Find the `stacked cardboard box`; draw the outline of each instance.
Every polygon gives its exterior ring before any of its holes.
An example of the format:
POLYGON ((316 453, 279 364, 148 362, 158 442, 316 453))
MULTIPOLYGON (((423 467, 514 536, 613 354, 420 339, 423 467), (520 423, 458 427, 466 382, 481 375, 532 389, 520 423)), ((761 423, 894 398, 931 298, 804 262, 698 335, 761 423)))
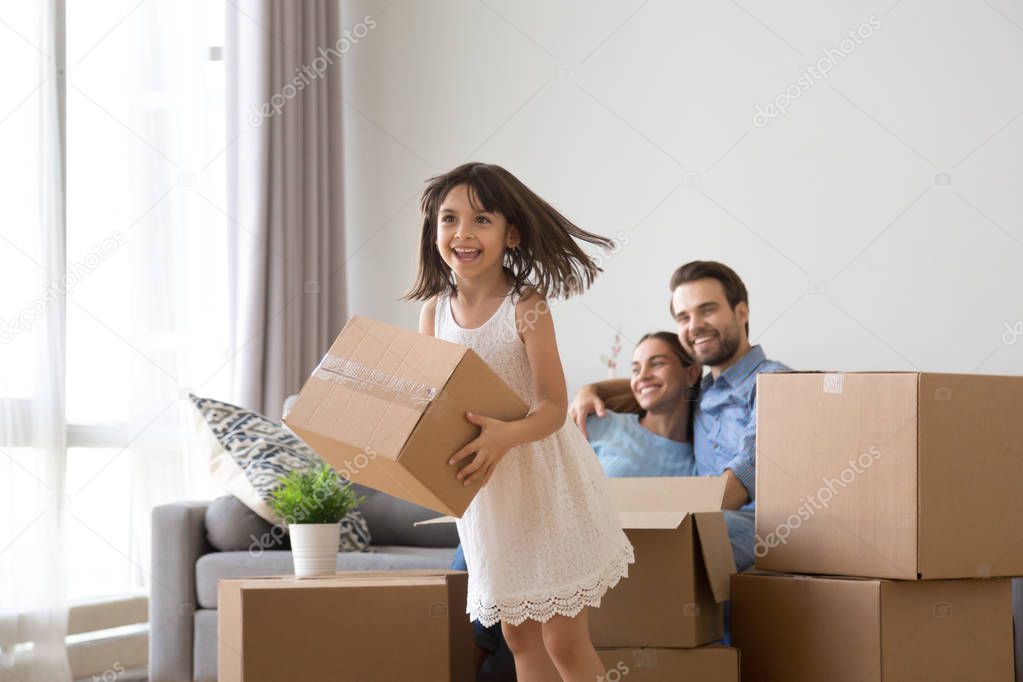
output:
POLYGON ((461 571, 411 570, 407 571, 359 571, 338 573, 334 576, 301 580, 288 576, 221 580, 218 585, 218 681, 223 682, 278 682, 286 680, 376 681, 415 680, 439 682, 463 682, 476 677, 472 629, 465 616, 467 574, 461 571))
POLYGON ((1023 422, 1017 414, 1023 399, 1023 378, 895 372, 891 373, 792 373, 759 375, 757 389, 757 569, 774 573, 742 574, 732 579, 732 639, 743 655, 743 680, 876 680, 880 682, 962 680, 1013 680, 1013 629, 1010 577, 1023 575, 1023 498, 1018 489, 1023 477, 1023 422))

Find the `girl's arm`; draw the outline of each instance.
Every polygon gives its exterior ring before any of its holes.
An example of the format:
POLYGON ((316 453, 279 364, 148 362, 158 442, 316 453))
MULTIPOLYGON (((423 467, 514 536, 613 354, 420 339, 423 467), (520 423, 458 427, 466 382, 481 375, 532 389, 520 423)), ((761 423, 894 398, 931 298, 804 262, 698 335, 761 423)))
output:
POLYGON ((419 324, 419 333, 431 336, 434 336, 435 323, 436 297, 432 297, 424 303, 421 309, 419 324))
POLYGON ((557 348, 552 316, 547 302, 534 291, 529 291, 516 306, 516 322, 528 356, 536 400, 535 408, 525 417, 514 421, 504 421, 467 412, 466 419, 482 428, 480 435, 449 458, 449 464, 456 465, 463 459, 475 453, 473 460, 456 474, 465 486, 480 479, 485 486, 500 460, 512 447, 543 439, 558 430, 565 422, 567 411, 567 392, 563 370, 557 348))
POLYGON ((520 300, 516 307, 516 321, 521 337, 525 344, 531 372, 534 391, 537 399, 535 408, 526 418, 509 423, 513 430, 515 445, 541 440, 555 432, 564 424, 567 413, 567 391, 563 368, 557 346, 551 310, 546 300, 534 291, 530 290, 520 300))

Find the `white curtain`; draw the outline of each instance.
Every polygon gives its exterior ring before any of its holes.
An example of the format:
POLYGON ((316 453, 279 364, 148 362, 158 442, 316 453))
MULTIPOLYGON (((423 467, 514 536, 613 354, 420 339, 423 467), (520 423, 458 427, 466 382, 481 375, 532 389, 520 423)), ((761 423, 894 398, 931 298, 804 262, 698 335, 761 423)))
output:
POLYGON ((150 514, 153 505, 184 499, 210 499, 219 493, 209 480, 207 461, 188 455, 187 392, 223 396, 228 390, 233 353, 228 339, 223 62, 218 60, 223 38, 224 3, 212 1, 75 3, 65 9, 62 0, 30 0, 0 5, 0 57, 6 79, 0 93, 0 409, 0 627, 0 682, 71 680, 65 646, 69 606, 77 600, 146 590, 149 586, 150 514))
POLYGON ((67 531, 65 475, 64 378, 65 301, 59 289, 65 266, 63 123, 64 87, 63 70, 63 2, 43 0, 37 2, 5 3, 0 10, 0 60, 6 65, 5 86, 0 92, 0 149, 4 149, 4 166, 0 173, 0 203, 6 215, 0 225, 0 286, 22 295, 0 299, 0 474, 0 505, 4 521, 0 526, 0 681, 60 682, 72 679, 64 647, 68 611, 63 576, 66 565, 67 531))

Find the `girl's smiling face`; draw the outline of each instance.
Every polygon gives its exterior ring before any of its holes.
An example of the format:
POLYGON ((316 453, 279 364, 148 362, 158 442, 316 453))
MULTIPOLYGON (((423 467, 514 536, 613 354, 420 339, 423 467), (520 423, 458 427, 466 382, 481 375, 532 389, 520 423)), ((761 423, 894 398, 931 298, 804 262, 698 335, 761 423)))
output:
POLYGON ((503 264, 505 249, 519 245, 519 235, 516 228, 508 224, 504 216, 499 213, 488 212, 472 200, 467 185, 458 185, 450 190, 442 202, 438 212, 437 247, 442 258, 458 277, 465 278, 475 277, 503 264))

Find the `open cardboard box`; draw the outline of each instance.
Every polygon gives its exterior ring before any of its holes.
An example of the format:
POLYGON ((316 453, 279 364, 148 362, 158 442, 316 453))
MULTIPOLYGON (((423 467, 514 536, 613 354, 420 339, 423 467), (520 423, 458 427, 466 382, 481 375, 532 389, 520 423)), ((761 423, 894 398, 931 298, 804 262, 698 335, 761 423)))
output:
MULTIPOLYGON (((522 419, 528 412, 528 405, 470 348, 358 316, 353 315, 301 390, 299 396, 284 422, 343 477, 444 514, 461 515, 479 489, 479 482, 466 486, 456 479, 457 468, 446 464, 449 457, 479 434, 480 428, 465 420, 466 411, 505 420, 522 419)), ((467 466, 472 458, 467 458, 459 466, 467 466)))
POLYGON ((401 571, 352 571, 314 579, 298 579, 292 576, 227 579, 218 582, 218 679, 222 682, 280 682, 284 680, 379 681, 409 680, 461 682, 475 678, 475 655, 471 625, 465 615, 467 573, 459 571, 421 569, 401 571))
POLYGON ((900 682, 905 680, 1011 682, 1014 678, 1011 580, 1007 579, 909 581, 744 573, 732 576, 731 625, 733 644, 742 651, 742 677, 744 681, 783 680, 787 682, 900 682))
MULTIPOLYGON (((636 561, 629 568, 629 576, 604 595, 600 608, 590 611, 589 620, 594 646, 606 648, 635 647, 694 647, 721 639, 723 630, 722 602, 728 599, 729 578, 736 568, 721 506, 725 488, 724 477, 635 477, 605 479, 624 529, 634 548, 636 561)), ((453 522, 454 518, 448 516, 419 522, 413 525, 453 522)))
POLYGON ((1023 477, 1023 377, 895 372, 887 373, 765 373, 757 376, 757 525, 756 566, 763 570, 917 580, 1023 576, 1023 498, 1018 489, 1023 477))

